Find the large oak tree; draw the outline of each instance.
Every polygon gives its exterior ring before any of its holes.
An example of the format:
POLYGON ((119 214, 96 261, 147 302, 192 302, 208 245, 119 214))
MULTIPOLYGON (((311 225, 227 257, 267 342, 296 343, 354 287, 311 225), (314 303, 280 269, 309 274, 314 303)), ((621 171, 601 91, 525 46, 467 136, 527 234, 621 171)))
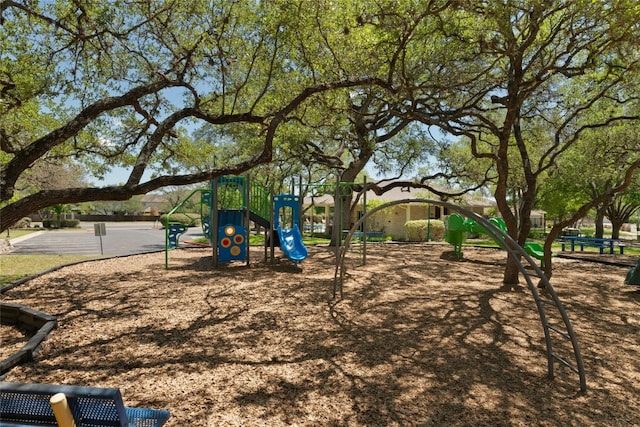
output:
MULTIPOLYGON (((362 166, 397 144, 396 133, 412 119, 468 145, 468 157, 493 164, 493 176, 482 162, 483 177, 495 176, 494 195, 511 236, 523 245, 530 228, 530 217, 541 182, 588 131, 620 123, 635 126, 638 118, 637 88, 639 7, 631 0, 546 0, 422 1, 414 0, 346 1, 311 0, 258 2, 245 0, 99 2, 84 0, 43 2, 7 0, 0 3, 0 231, 25 215, 47 205, 98 200, 123 200, 164 186, 197 183, 228 173, 240 173, 272 160, 281 140, 294 149, 319 147, 315 161, 337 159, 347 180, 362 166), (98 177, 117 165, 127 167, 131 174, 122 186, 53 189, 21 194, 15 184, 30 169, 47 160, 81 164, 98 177), (306 137, 309 124, 318 129, 347 129, 331 152, 332 133, 320 132, 317 141, 306 137), (516 181, 520 187, 518 210, 514 212, 509 190, 516 181), (205 124, 218 132, 194 132, 205 124), (221 140, 208 141, 203 135, 221 135, 221 140), (353 143, 353 150, 338 150, 347 142, 353 143), (342 97, 343 105, 336 109, 333 101, 342 97), (343 95, 349 88, 356 97, 343 95)), ((623 191, 639 162, 630 161, 611 193, 623 191)), ((509 260, 505 273, 505 283, 517 282, 517 266, 509 260)), ((445 176, 447 171, 434 171, 430 178, 445 176)), ((594 206, 587 204, 577 211, 577 216, 594 206)))
MULTIPOLYGON (((524 245, 531 227, 530 218, 541 182, 552 167, 588 130, 621 123, 636 127, 639 118, 635 84, 640 56, 636 44, 640 10, 634 2, 622 1, 564 0, 505 0, 501 1, 462 2, 462 7, 442 14, 439 39, 429 44, 414 43, 413 52, 402 70, 407 83, 402 86, 411 91, 403 97, 402 113, 431 126, 437 126, 452 137, 465 139, 470 157, 491 160, 497 175, 493 194, 512 238, 524 245), (509 191, 514 175, 520 180, 520 201, 514 212, 509 191), (607 110, 606 116, 594 113, 607 110)), ((518 281, 518 265, 509 257, 504 279, 509 285, 518 281)), ((630 173, 638 166, 636 161, 621 166, 630 173)), ((624 178, 613 191, 621 191, 630 180, 624 178)), ((585 165, 585 173, 589 174, 589 165, 585 165)))
MULTIPOLYGON (((330 27, 316 19, 326 2, 196 1, 175 1, 159 2, 152 0, 103 2, 58 0, 50 2, 10 0, 0 3, 0 58, 0 230, 4 230, 22 217, 47 205, 98 200, 123 200, 167 185, 184 185, 208 180, 223 174, 240 173, 272 159, 274 139, 281 124, 310 97, 324 91, 360 85, 386 84, 352 55, 347 62, 331 50, 331 40, 345 36, 343 28, 330 27), (190 130, 205 123, 216 126, 241 125, 262 143, 222 165, 204 167, 197 171, 177 172, 175 158, 191 142, 190 130), (39 191, 33 194, 20 193, 15 186, 21 176, 37 164, 54 158, 71 158, 99 177, 115 166, 127 167, 130 175, 122 186, 69 188, 39 191), (153 178, 144 180, 151 170, 153 178)), ((347 9, 333 12, 356 24, 358 12, 347 9)), ((364 33, 354 44, 365 47, 354 51, 367 52, 364 33)))

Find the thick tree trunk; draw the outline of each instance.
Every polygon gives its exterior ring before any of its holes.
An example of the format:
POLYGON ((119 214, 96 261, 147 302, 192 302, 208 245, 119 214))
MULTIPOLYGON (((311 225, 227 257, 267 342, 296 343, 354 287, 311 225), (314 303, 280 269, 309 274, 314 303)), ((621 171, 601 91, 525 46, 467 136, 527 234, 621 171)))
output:
POLYGON ((511 288, 519 283, 519 279, 520 269, 518 263, 510 255, 507 259, 507 261, 504 272, 503 283, 505 286, 511 288))
POLYGON ((341 246, 343 230, 348 230, 351 226, 351 208, 352 194, 350 189, 349 194, 335 195, 334 198, 334 209, 332 225, 332 232, 330 246, 332 247, 341 246))
POLYGON ((620 233, 620 231, 624 222, 618 219, 611 219, 612 227, 612 236, 610 236, 614 239, 619 239, 620 233))
MULTIPOLYGON (((531 228, 531 221, 530 217, 533 206, 533 200, 535 195, 525 191, 519 213, 520 220, 518 225, 517 218, 513 225, 513 229, 509 228, 509 230, 514 230, 514 232, 510 231, 510 235, 516 234, 516 241, 523 248, 527 240, 528 234, 531 228)), ((510 256, 507 259, 504 275, 503 282, 507 286, 519 284, 519 280, 520 268, 519 263, 521 259, 517 260, 510 256)))
POLYGON ((339 187, 334 193, 334 200, 333 229, 330 246, 335 247, 342 243, 342 230, 347 230, 351 228, 351 205, 353 198, 353 184, 357 176, 364 168, 371 155, 365 155, 350 164, 349 168, 343 171, 340 177, 339 187))
POLYGON ((599 207, 596 209, 595 226, 595 233, 594 237, 599 238, 603 238, 604 234, 604 222, 605 214, 606 210, 605 207, 599 207))

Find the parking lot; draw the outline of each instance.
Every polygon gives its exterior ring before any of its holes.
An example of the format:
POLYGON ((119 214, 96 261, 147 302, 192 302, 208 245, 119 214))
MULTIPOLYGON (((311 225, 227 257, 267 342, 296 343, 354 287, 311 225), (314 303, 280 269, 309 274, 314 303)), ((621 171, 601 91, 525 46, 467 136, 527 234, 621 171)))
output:
MULTIPOLYGON (((35 254, 88 255, 122 256, 148 252, 161 251, 165 249, 165 230, 150 222, 106 222, 105 227, 105 236, 96 235, 94 223, 82 223, 79 229, 45 230, 33 233, 10 241, 13 249, 9 254, 35 254)), ((200 227, 192 227, 181 237, 181 241, 204 236, 200 227)))

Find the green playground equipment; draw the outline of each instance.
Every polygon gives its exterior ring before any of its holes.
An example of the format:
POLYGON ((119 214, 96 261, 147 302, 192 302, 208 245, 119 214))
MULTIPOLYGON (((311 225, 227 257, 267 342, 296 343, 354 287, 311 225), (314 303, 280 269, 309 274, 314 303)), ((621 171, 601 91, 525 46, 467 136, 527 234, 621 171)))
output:
POLYGON ((222 176, 210 181, 208 188, 195 189, 167 214, 166 240, 165 251, 165 267, 168 268, 168 251, 180 246, 180 236, 186 232, 188 226, 170 219, 178 214, 185 216, 194 224, 200 224, 203 234, 209 241, 213 249, 213 258, 215 267, 219 262, 244 261, 248 264, 249 256, 248 233, 250 216, 249 209, 250 195, 258 213, 264 215, 263 211, 270 202, 270 195, 267 189, 259 185, 252 186, 249 192, 249 181, 247 176, 222 176))
MULTIPOLYGON (((544 248, 539 243, 535 242, 525 242, 524 248, 527 253, 541 262, 541 267, 544 267, 544 248)), ((552 258, 556 256, 556 254, 552 252, 551 254, 552 258)))
POLYGON ((211 197, 210 190, 206 189, 195 189, 171 210, 166 216, 165 239, 165 251, 176 248, 180 246, 180 238, 187 230, 189 226, 181 222, 174 219, 179 215, 188 219, 191 225, 200 225, 205 236, 210 237, 208 214, 211 204, 211 197))
POLYGON ((456 213, 453 213, 445 217, 445 241, 453 245, 455 253, 458 259, 462 259, 462 246, 467 237, 468 227, 463 216, 456 213))
MULTIPOLYGON (((459 214, 454 212, 445 218, 445 240, 449 243, 454 246, 454 251, 458 259, 462 259, 462 246, 466 239, 468 233, 486 235, 491 236, 484 227, 480 225, 474 220, 470 218, 466 218, 459 214)), ((523 248, 529 255, 541 261, 541 267, 544 267, 544 249, 538 242, 526 242, 523 248)), ((502 218, 494 217, 489 219, 489 222, 504 233, 507 233, 506 224, 502 218)), ((499 246, 505 246, 499 241, 494 239, 499 246)))
MULTIPOLYGON (((454 251, 458 259, 462 259, 462 246, 466 239, 468 233, 487 235, 491 236, 484 227, 480 225, 474 220, 470 218, 466 218, 459 214, 454 212, 445 218, 445 240, 454 246, 454 251)), ((497 228, 506 234, 506 225, 502 219, 503 218, 490 218, 489 222, 497 228)), ((502 246, 500 242, 496 242, 502 246)))
POLYGON ((632 267, 628 272, 625 279, 625 284, 630 285, 640 286, 640 260, 638 260, 636 264, 636 266, 632 267))

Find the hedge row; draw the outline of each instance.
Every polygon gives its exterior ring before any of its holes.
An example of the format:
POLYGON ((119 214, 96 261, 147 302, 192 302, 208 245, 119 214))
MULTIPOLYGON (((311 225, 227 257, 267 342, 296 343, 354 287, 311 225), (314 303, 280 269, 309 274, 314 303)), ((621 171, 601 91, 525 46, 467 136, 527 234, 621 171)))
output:
POLYGON ((405 227, 407 234, 407 240, 414 242, 423 242, 427 241, 428 234, 430 234, 430 241, 440 241, 444 240, 445 225, 443 221, 432 219, 430 220, 413 220, 405 223, 405 227))
POLYGON ((31 220, 29 217, 25 217, 12 226, 11 227, 11 228, 16 229, 26 228, 30 228, 31 224, 31 220))
POLYGON ((76 228, 80 226, 80 221, 76 219, 64 219, 59 221, 55 219, 46 219, 42 221, 42 223, 44 228, 52 229, 57 228, 76 228))
MULTIPOLYGON (((171 215, 169 219, 171 223, 179 223, 188 227, 194 227, 201 226, 201 219, 199 215, 193 214, 189 215, 187 214, 176 213, 171 215)), ((166 228, 167 224, 167 216, 168 215, 164 214, 159 217, 158 221, 166 228)))

